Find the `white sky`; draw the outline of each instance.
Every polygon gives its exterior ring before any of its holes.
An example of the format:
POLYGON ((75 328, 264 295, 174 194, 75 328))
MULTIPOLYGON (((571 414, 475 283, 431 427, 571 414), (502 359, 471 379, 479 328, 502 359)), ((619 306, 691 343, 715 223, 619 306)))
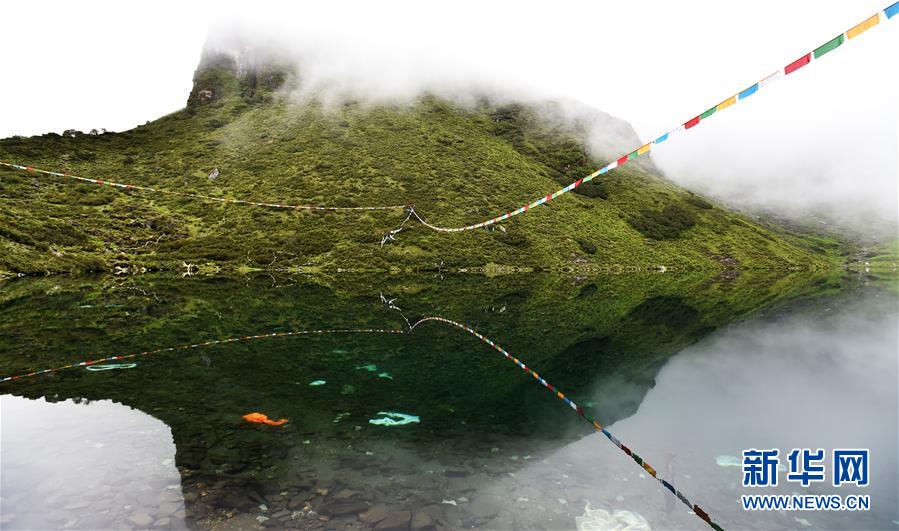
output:
MULTIPOLYGON (((37 134, 69 128, 123 130, 182 108, 209 26, 236 20, 255 28, 261 36, 290 35, 320 75, 377 93, 402 95, 425 84, 486 82, 522 92, 571 97, 630 121, 645 141, 675 126, 789 62, 886 6, 890 0, 819 1, 809 0, 738 2, 695 1, 593 2, 309 2, 49 2, 6 2, 0 39, 4 72, 0 90, 0 137, 37 134)), ((756 206, 841 209, 892 221, 897 218, 897 122, 899 87, 894 51, 899 49, 899 19, 894 18, 784 80, 652 152, 658 164, 674 179, 695 189, 756 206)))

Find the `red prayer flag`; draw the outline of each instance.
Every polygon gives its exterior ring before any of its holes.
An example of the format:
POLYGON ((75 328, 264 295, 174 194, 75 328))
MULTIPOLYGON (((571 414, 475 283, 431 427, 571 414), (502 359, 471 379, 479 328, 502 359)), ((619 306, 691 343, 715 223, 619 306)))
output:
POLYGON ((689 129, 693 127, 699 123, 700 121, 700 116, 697 116, 692 119, 688 121, 684 124, 685 129, 689 129))
POLYGON ((628 156, 626 155, 617 160, 617 165, 620 166, 624 165, 627 161, 628 160, 628 156))
POLYGON ((809 53, 800 58, 786 66, 784 70, 785 74, 789 74, 808 64, 810 61, 811 54, 809 53))

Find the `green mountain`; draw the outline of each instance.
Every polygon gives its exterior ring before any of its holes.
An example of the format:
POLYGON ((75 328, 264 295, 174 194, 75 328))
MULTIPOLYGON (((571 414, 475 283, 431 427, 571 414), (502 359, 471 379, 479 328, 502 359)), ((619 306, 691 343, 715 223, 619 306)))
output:
MULTIPOLYGON (((432 223, 448 227, 473 223, 517 207, 591 172, 602 163, 640 144, 629 124, 600 112, 558 102, 508 103, 482 96, 465 105, 427 93, 410 103, 393 104, 346 101, 331 105, 290 95, 303 76, 275 61, 246 62, 224 53, 205 52, 185 108, 124 133, 66 133, 0 140, 0 160, 88 177, 216 197, 279 203, 350 206, 411 204, 432 223)), ((338 268, 364 270, 447 268, 540 268, 565 269, 699 268, 708 270, 746 268, 806 269, 828 267, 833 261, 836 241, 796 235, 775 226, 764 226, 683 189, 666 180, 649 160, 624 167, 499 227, 454 234, 436 233, 411 218, 386 246, 380 240, 404 221, 405 211, 313 212, 234 205, 106 187, 0 168, 0 274, 108 270, 179 269, 190 263, 205 268, 338 268)))

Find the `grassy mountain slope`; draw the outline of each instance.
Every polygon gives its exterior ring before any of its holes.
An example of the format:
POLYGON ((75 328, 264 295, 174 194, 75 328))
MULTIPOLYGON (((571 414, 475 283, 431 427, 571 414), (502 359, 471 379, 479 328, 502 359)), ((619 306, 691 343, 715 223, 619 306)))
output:
MULTIPOLYGON (((314 266, 366 269, 457 267, 506 266, 560 268, 567 266, 721 268, 817 268, 829 266, 835 242, 804 237, 761 226, 744 217, 720 208, 658 176, 651 163, 628 165, 544 207, 503 224, 504 230, 439 235, 411 220, 397 236, 398 241, 380 248, 381 237, 404 220, 402 210, 361 213, 298 212, 211 203, 114 189, 1 169, 0 179, 0 271, 29 273, 146 268, 173 269, 185 262, 223 266, 283 267, 314 266)), ((187 108, 123 133, 48 135, 0 140, 0 160, 103 179, 215 196, 277 202, 345 206, 411 204, 434 224, 450 226, 472 223, 516 207, 588 173, 604 161, 588 154, 586 132, 580 125, 545 119, 547 105, 499 105, 486 100, 467 108, 428 94, 405 106, 348 103, 326 108, 313 101, 297 102, 283 95, 284 76, 275 70, 237 74, 233 64, 207 61, 198 71, 187 108), (214 182, 206 177, 215 167, 222 173, 214 182)))

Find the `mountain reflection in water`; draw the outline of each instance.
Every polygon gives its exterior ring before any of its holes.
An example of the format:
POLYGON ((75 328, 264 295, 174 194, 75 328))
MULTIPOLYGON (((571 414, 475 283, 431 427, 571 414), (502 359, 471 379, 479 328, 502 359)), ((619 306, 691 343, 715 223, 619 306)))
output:
MULTIPOLYGON (((6 375, 118 354, 235 336, 318 328, 404 328, 403 316, 380 303, 379 290, 390 295, 410 320, 433 313, 467 323, 504 346, 612 428, 615 433, 727 527, 802 527, 791 515, 743 513, 738 506, 739 468, 717 466, 716 457, 751 447, 872 447, 873 478, 896 469, 895 358, 883 357, 895 344, 895 295, 840 279, 744 275, 715 280, 690 274, 613 276, 582 282, 546 275, 488 279, 343 279, 334 287, 291 279, 180 279, 162 276, 84 280, 46 279, 9 282, 0 295, 0 374, 6 375), (892 375, 892 383, 873 381, 892 375)), ((406 527, 573 528, 586 507, 634 512, 656 528, 696 528, 703 525, 656 482, 639 478, 643 471, 504 358, 463 332, 433 323, 410 334, 330 334, 257 340, 137 358, 137 368, 90 373, 80 368, 1 385, 1 392, 30 398, 112 400, 158 417, 171 428, 188 525, 199 527, 401 528, 406 527), (251 411, 290 420, 282 427, 248 423, 240 418, 251 411), (397 425, 371 423, 389 412, 420 419, 397 425)), ((818 528, 865 521, 863 527, 890 527, 896 512, 895 474, 870 490, 876 509, 865 515, 800 514, 818 528)), ((104 524, 93 507, 65 509, 71 527, 140 527, 134 515, 147 513, 155 526, 178 525, 155 507, 124 503, 104 524)), ((3 513, 15 515, 3 527, 25 528, 36 502, 10 495, 28 486, 10 481, 5 457, 3 513)), ((4 418, 4 457, 9 444, 23 446, 20 423, 4 418)), ((61 488, 69 481, 63 472, 52 472, 61 488)), ((84 439, 101 427, 85 424, 84 439)), ((109 485, 118 472, 108 466, 109 485)))

